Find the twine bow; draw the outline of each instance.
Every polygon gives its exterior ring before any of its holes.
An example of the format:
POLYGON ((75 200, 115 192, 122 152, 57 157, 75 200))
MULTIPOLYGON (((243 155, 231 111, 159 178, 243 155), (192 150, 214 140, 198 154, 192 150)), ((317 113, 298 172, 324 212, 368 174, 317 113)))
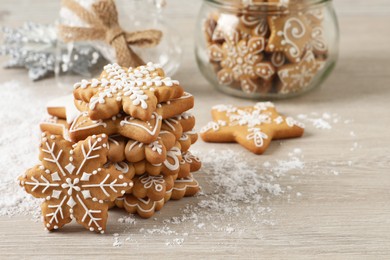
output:
POLYGON ((118 14, 114 0, 101 0, 92 5, 92 12, 87 10, 74 0, 62 0, 62 5, 70 10, 86 23, 90 26, 88 27, 78 27, 62 25, 59 26, 59 32, 62 39, 66 42, 96 40, 104 40, 114 48, 116 53, 117 62, 120 66, 129 67, 137 67, 146 63, 131 49, 130 45, 142 47, 151 47, 155 46, 159 43, 162 36, 162 32, 158 30, 148 30, 132 32, 125 32, 120 26, 118 20, 118 14))

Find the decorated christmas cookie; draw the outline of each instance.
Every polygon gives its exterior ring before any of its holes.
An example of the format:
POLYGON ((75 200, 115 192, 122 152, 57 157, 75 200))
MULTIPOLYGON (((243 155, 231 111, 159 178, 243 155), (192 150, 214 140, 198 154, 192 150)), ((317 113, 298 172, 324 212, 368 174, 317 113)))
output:
MULTIPOLYGON (((140 217, 145 218, 149 218, 153 216, 155 212, 161 210, 165 203, 165 202, 164 198, 158 201, 154 201, 148 198, 142 198, 144 199, 137 198, 131 194, 128 194, 124 196, 122 204, 125 210, 130 213, 134 214, 137 213, 140 217)), ((120 206, 121 202, 119 202, 120 206)))
MULTIPOLYGON (((170 118, 183 113, 186 111, 190 110, 194 105, 194 96, 187 92, 184 92, 182 96, 168 101, 157 104, 157 107, 155 112, 160 115, 164 119, 170 118)), ((83 112, 88 112, 89 108, 89 104, 85 102, 80 100, 76 100, 74 103, 74 106, 77 107, 77 110, 83 112)), ((65 111, 65 108, 63 108, 63 111, 65 111)), ((55 116, 57 116, 58 115, 56 113, 55 116)), ((58 116, 58 117, 63 118, 59 116, 58 116)), ((69 121, 72 122, 73 120, 69 121)), ((50 111, 49 114, 51 114, 50 111)))
POLYGON ((40 129, 42 132, 46 132, 46 131, 52 134, 64 136, 68 136, 68 130, 69 126, 65 119, 59 119, 58 117, 54 116, 50 116, 46 118, 40 123, 40 129))
POLYGON ((132 162, 138 162, 142 160, 146 160, 148 162, 152 164, 160 164, 165 160, 167 156, 167 152, 174 146, 176 142, 176 138, 172 133, 165 131, 161 131, 157 140, 149 144, 145 144, 134 140, 128 140, 125 149, 121 152, 123 152, 127 161, 132 162))
POLYGON ((230 105, 218 105, 212 108, 212 113, 213 121, 209 123, 201 129, 201 136, 204 141, 209 142, 237 142, 255 154, 262 154, 268 147, 272 139, 281 139, 299 137, 304 133, 304 126, 290 117, 285 117, 279 114, 272 103, 268 102, 260 102, 253 106, 243 107, 238 107, 230 105))
POLYGON ((35 197, 45 199, 41 206, 44 225, 49 230, 58 229, 70 222, 74 219, 75 220, 89 230, 103 233, 105 229, 106 225, 108 205, 105 201, 112 201, 121 196, 134 185, 128 176, 121 171, 116 169, 114 165, 104 167, 107 160, 107 135, 102 135, 92 136, 81 142, 75 144, 71 142, 64 140, 62 136, 54 135, 43 133, 40 151, 40 164, 28 170, 24 175, 19 178, 20 184, 26 191, 35 197))
POLYGON ((194 128, 195 124, 195 117, 190 113, 186 112, 179 115, 166 119, 165 118, 162 122, 161 130, 170 132, 174 134, 177 140, 179 140, 183 134, 185 132, 189 132, 194 128))
POLYGON ((143 121, 129 116, 125 116, 120 113, 109 119, 103 120, 102 119, 96 120, 91 119, 86 112, 83 112, 74 120, 69 129, 69 135, 72 141, 76 141, 84 139, 93 134, 99 134, 103 133, 109 135, 119 134, 128 138, 145 143, 151 143, 157 140, 160 130, 162 121, 162 117, 155 112, 154 111, 149 121, 143 121))
POLYGON ((308 87, 316 75, 318 71, 322 69, 323 62, 316 60, 314 54, 309 50, 304 56, 300 62, 295 64, 288 64, 283 66, 279 68, 278 73, 281 83, 279 92, 284 93, 293 93, 308 88, 308 87))
POLYGON ((225 85, 231 85, 235 81, 239 82, 241 87, 244 92, 251 93, 258 91, 258 86, 254 81, 259 78, 265 81, 270 81, 275 73, 275 69, 270 62, 262 61, 263 57, 262 53, 265 47, 265 41, 263 37, 253 37, 248 40, 246 39, 241 39, 238 32, 235 31, 225 36, 226 41, 222 45, 216 44, 211 45, 208 50, 209 59, 213 62, 220 62, 221 70, 218 71, 217 76, 219 83, 225 85))
POLYGON ((187 131, 189 132, 184 132, 179 139, 179 142, 181 146, 181 151, 184 152, 188 151, 188 150, 192 144, 193 144, 197 141, 198 137, 198 134, 194 131, 187 131))
POLYGON ((166 189, 167 185, 172 187, 174 181, 173 176, 165 176, 161 175, 153 176, 147 174, 143 174, 145 175, 135 177, 133 181, 134 181, 134 188, 132 189, 132 193, 135 197, 140 198, 145 198, 147 197, 152 200, 157 201, 161 200, 165 197, 166 189))
POLYGON ((190 172, 194 172, 198 171, 201 167, 201 164, 202 166, 200 159, 196 156, 194 155, 189 151, 182 153, 182 157, 190 166, 190 172))
POLYGON ((290 62, 295 63, 300 62, 311 36, 311 28, 308 24, 305 16, 301 14, 297 14, 293 15, 272 16, 268 18, 268 22, 270 27, 271 33, 266 49, 266 51, 271 52, 283 52, 284 54, 290 62))
POLYGON ((200 188, 199 184, 193 177, 191 173, 188 177, 184 178, 179 178, 175 180, 173 189, 172 190, 171 200, 178 200, 184 197, 193 196, 199 192, 200 188))
POLYGON ((151 119, 154 112, 156 111, 158 103, 165 102, 182 96, 184 92, 177 81, 165 76, 164 72, 157 64, 148 63, 147 65, 134 68, 123 68, 116 64, 112 64, 106 65, 99 79, 85 80, 75 84, 73 93, 76 100, 80 100, 88 103, 88 111, 89 115, 92 120, 108 119, 120 113, 122 110, 133 118, 137 118, 146 121, 151 119))

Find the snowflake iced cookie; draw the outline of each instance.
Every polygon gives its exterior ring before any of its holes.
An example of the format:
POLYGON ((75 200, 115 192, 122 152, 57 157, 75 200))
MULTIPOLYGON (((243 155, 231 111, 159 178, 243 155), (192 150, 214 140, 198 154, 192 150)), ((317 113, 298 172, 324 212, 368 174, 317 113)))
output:
POLYGON ((303 136, 304 126, 290 117, 285 117, 279 114, 271 102, 258 102, 254 106, 242 107, 238 107, 231 105, 218 105, 213 107, 212 112, 213 121, 209 123, 201 129, 200 134, 203 140, 207 142, 237 142, 247 149, 256 154, 262 154, 268 147, 272 139, 283 139, 303 136))
POLYGON ((165 102, 182 96, 184 92, 177 81, 165 76, 164 72, 159 65, 149 63, 146 65, 135 68, 123 68, 116 64, 110 64, 105 66, 101 75, 98 79, 84 80, 75 84, 73 93, 76 100, 80 100, 88 103, 88 112, 91 120, 108 119, 123 111, 132 117, 140 119, 144 121, 150 120, 157 107, 158 103, 165 102))
POLYGON ((293 64, 289 64, 281 66, 278 71, 278 75, 281 82, 279 89, 279 93, 292 93, 300 91, 309 87, 315 76, 317 75, 318 71, 322 69, 323 62, 316 60, 314 55, 312 51, 307 51, 307 52, 299 63, 293 64))
POLYGON ((258 91, 259 84, 255 82, 257 79, 261 79, 265 81, 271 81, 273 76, 275 73, 275 69, 270 62, 263 61, 263 53, 265 46, 265 39, 262 37, 251 37, 249 40, 245 39, 241 39, 238 32, 235 31, 225 36, 226 41, 222 45, 214 44, 208 47, 208 53, 210 61, 215 62, 220 62, 221 69, 218 71, 217 76, 219 83, 225 85, 231 85, 235 82, 239 82, 241 87, 244 92, 251 93, 258 91))
POLYGON ((129 116, 125 116, 120 113, 109 119, 103 120, 102 119, 96 120, 92 120, 89 116, 87 112, 83 112, 75 118, 69 129, 69 136, 72 141, 76 141, 84 139, 93 134, 101 134, 112 135, 119 134, 125 137, 145 143, 151 143, 157 140, 161 127, 162 121, 162 117, 154 111, 149 121, 143 121, 129 116))
POLYGON ((107 168, 103 166, 107 160, 107 135, 102 135, 92 136, 81 142, 75 144, 71 142, 64 140, 62 136, 52 135, 43 132, 40 149, 40 164, 28 170, 24 175, 19 178, 20 185, 29 193, 35 197, 45 199, 41 206, 44 225, 49 230, 58 229, 73 220, 75 220, 89 230, 103 233, 106 227, 108 204, 104 201, 112 201, 121 196, 132 187, 133 183, 129 177, 116 169, 113 164, 107 168))
POLYGON ((172 191, 171 198, 169 199, 175 200, 179 200, 183 198, 184 197, 194 196, 195 195, 199 192, 200 188, 199 184, 196 179, 194 179, 192 175, 191 173, 188 177, 184 178, 179 178, 174 181, 174 185, 172 191))

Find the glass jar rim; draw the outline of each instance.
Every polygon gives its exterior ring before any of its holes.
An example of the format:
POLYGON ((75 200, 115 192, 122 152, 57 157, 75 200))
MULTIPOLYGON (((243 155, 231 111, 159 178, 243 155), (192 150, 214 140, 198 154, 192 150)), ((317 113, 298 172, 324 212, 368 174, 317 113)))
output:
POLYGON ((203 0, 207 3, 223 9, 234 11, 240 10, 241 12, 254 13, 283 13, 291 11, 289 10, 294 10, 298 11, 304 9, 315 7, 325 4, 333 0, 305 0, 303 4, 288 5, 281 3, 283 0, 277 3, 273 2, 258 2, 253 3, 252 0, 203 0))

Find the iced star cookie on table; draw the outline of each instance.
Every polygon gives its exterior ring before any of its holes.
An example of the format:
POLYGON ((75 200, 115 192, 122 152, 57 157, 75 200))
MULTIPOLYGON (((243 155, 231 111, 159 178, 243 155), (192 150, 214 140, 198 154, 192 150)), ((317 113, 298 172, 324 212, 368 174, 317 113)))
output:
POLYGON ((304 132, 304 125, 295 120, 291 117, 286 117, 279 114, 275 108, 274 104, 270 102, 259 102, 253 106, 241 107, 237 107, 233 105, 218 105, 213 107, 211 112, 213 120, 201 129, 200 134, 202 139, 207 142, 214 142, 218 143, 229 142, 237 142, 250 151, 256 154, 262 154, 268 147, 273 139, 282 139, 298 137, 302 136, 304 132))
POLYGON ((101 75, 98 79, 84 80, 75 84, 73 93, 75 100, 79 100, 88 103, 88 114, 92 120, 108 119, 118 114, 123 110, 126 114, 144 121, 150 120, 152 115, 156 110, 159 103, 166 102, 172 99, 179 98, 183 95, 184 91, 177 81, 165 76, 164 72, 159 65, 151 63, 135 68, 124 68, 116 64, 110 64, 105 66, 101 75))
POLYGON ((108 214, 108 205, 106 201, 112 201, 121 196, 134 185, 130 177, 116 169, 114 165, 104 167, 107 161, 107 135, 92 136, 83 141, 76 144, 65 140, 60 136, 43 132, 40 149, 40 164, 28 170, 24 175, 19 178, 19 182, 26 192, 37 198, 43 198, 45 202, 41 204, 44 226, 49 230, 57 229, 74 220, 89 230, 101 233, 105 231, 108 214))

